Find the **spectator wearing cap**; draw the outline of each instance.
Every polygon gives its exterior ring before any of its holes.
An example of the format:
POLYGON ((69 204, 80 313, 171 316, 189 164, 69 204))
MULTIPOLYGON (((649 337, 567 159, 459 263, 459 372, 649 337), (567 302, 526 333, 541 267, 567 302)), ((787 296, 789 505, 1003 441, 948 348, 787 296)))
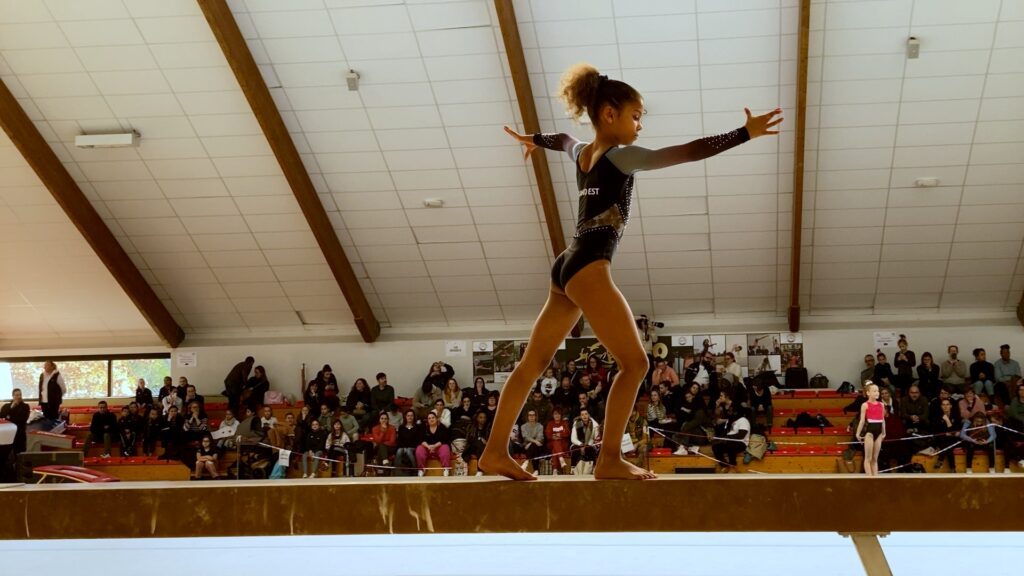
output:
POLYGON ((994 363, 995 393, 1004 405, 1010 402, 1011 383, 1017 378, 1022 377, 1021 368, 1018 362, 1010 358, 1010 347, 1007 343, 1000 346, 1000 359, 994 363))

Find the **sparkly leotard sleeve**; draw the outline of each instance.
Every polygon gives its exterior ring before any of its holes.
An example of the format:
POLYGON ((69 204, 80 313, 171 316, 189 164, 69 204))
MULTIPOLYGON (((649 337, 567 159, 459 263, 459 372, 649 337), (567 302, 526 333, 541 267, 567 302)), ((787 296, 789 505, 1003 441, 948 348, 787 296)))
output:
POLYGON ((552 272, 552 282, 563 291, 570 278, 588 264, 601 259, 611 260, 629 218, 634 176, 637 171, 658 169, 682 163, 702 160, 730 149, 749 140, 750 136, 744 126, 728 133, 699 139, 685 144, 654 150, 633 146, 612 148, 594 162, 588 172, 583 172, 578 163, 579 154, 586 144, 567 134, 533 134, 533 142, 538 146, 567 153, 575 164, 579 197, 578 218, 572 244, 556 259, 552 272))

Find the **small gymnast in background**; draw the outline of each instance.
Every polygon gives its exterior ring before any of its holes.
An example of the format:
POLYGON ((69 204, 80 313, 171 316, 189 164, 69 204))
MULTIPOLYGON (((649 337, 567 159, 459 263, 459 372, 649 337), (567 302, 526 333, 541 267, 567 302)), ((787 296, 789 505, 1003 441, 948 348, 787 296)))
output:
POLYGON ((867 381, 864 388, 867 399, 861 406, 860 416, 856 434, 857 439, 863 442, 864 450, 864 470, 866 475, 878 475, 878 459, 885 436, 885 408, 879 400, 880 393, 879 388, 875 383, 867 381))
MULTIPOLYGON (((635 326, 629 305, 613 282, 610 263, 629 218, 635 172, 706 159, 757 137, 778 132, 772 129, 782 121, 780 109, 755 117, 746 109, 746 125, 730 132, 656 150, 631 145, 641 133, 644 102, 639 92, 625 82, 607 78, 588 64, 576 64, 563 75, 560 95, 574 120, 586 112, 596 133, 592 143, 581 142, 566 133, 522 135, 505 126, 506 132, 525 146, 526 157, 538 146, 567 153, 575 164, 579 196, 578 219, 572 244, 555 260, 547 302, 535 323, 522 361, 517 365, 504 386, 492 428, 493 437, 507 438, 534 384, 580 316, 584 313, 595 335, 617 361, 620 369, 612 384, 607 402, 603 437, 607 440, 594 466, 594 476, 599 479, 648 479, 655 475, 624 460, 619 446, 637 391, 648 370, 648 360, 635 326)), ((518 480, 535 479, 511 458, 506 443, 488 443, 479 464, 484 471, 518 480)))

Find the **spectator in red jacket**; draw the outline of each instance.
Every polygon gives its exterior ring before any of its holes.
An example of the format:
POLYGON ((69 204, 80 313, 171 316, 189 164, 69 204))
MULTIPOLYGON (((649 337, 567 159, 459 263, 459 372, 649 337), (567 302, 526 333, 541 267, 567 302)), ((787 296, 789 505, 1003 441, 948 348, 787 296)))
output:
POLYGON ((387 467, 395 455, 397 445, 396 434, 396 428, 390 425, 389 419, 387 413, 383 412, 378 415, 378 425, 374 426, 371 431, 372 441, 375 454, 375 463, 387 467))

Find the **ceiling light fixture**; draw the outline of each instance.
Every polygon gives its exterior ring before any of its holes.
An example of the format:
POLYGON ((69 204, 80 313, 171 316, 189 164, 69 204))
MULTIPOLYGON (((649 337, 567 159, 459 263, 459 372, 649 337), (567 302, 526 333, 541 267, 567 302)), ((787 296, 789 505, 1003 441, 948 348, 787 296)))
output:
POLYGON ((135 131, 126 133, 96 134, 85 134, 76 136, 74 142, 76 147, 85 149, 100 148, 125 147, 131 147, 138 146, 140 135, 135 131))
POLYGON ((345 76, 346 81, 349 91, 357 91, 359 86, 359 82, 360 76, 357 72, 352 69, 349 69, 345 76))

